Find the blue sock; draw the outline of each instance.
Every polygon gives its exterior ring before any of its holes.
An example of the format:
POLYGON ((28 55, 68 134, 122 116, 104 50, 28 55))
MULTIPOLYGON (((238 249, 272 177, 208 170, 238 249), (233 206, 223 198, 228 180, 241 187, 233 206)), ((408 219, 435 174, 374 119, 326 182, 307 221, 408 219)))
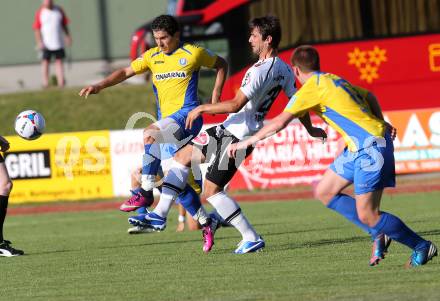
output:
POLYGON ((348 195, 344 194, 337 194, 330 202, 327 207, 335 211, 343 216, 351 222, 369 234, 373 233, 368 225, 364 224, 360 221, 357 213, 356 204, 356 200, 352 197, 348 195))
POLYGON ((160 145, 156 143, 154 144, 148 144, 144 145, 145 153, 143 157, 142 175, 157 175, 160 165, 161 162, 160 157, 160 145))
POLYGON ((375 226, 371 228, 373 231, 373 235, 376 235, 380 233, 386 234, 388 236, 392 239, 397 241, 405 245, 414 250, 418 249, 425 248, 428 242, 422 238, 407 226, 397 217, 389 213, 385 212, 381 212, 380 218, 378 222, 375 226))
POLYGON ((191 216, 195 216, 200 208, 201 206, 200 196, 196 193, 192 187, 188 185, 187 184, 184 190, 181 194, 180 193, 177 199, 191 216))

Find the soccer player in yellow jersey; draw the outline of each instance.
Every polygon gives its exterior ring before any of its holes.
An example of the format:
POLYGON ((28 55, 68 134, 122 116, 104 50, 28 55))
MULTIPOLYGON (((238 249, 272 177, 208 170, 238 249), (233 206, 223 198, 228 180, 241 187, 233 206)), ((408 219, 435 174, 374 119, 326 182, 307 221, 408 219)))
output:
POLYGON ((319 54, 316 49, 309 45, 296 48, 292 56, 292 63, 295 74, 303 86, 291 99, 284 111, 253 136, 230 147, 228 151, 230 156, 235 156, 237 151, 246 148, 286 127, 291 120, 302 116, 312 110, 342 135, 347 145, 343 153, 339 155, 325 173, 316 190, 316 195, 327 207, 336 211, 370 234, 373 240, 373 253, 369 265, 376 265, 382 259, 391 239, 399 242, 411 248, 413 252, 407 264, 408 267, 423 265, 437 255, 437 248, 432 242, 425 240, 406 226, 398 217, 379 209, 383 188, 395 186, 395 171, 392 127, 385 122, 379 105, 375 97, 366 90, 353 86, 345 80, 333 74, 320 72, 319 54), (353 183, 355 197, 343 194, 342 190, 353 183))
POLYGON ((197 90, 199 71, 201 67, 216 69, 217 76, 212 93, 212 103, 218 103, 226 77, 228 66, 225 60, 202 47, 187 43, 181 43, 179 25, 174 17, 167 15, 161 15, 152 22, 151 27, 157 47, 149 49, 140 57, 131 63, 129 67, 119 69, 97 84, 86 87, 80 91, 79 95, 86 97, 90 94, 97 94, 103 89, 117 84, 135 75, 148 71, 152 71, 152 81, 158 109, 159 120, 145 129, 144 136, 145 153, 142 165, 142 188, 119 208, 124 211, 132 211, 138 208, 149 206, 153 201, 152 191, 155 185, 155 180, 160 164, 160 143, 174 143, 179 148, 183 146, 199 133, 202 126, 202 118, 198 119, 189 130, 185 128, 186 116, 191 110, 199 105, 197 90))
MULTIPOLYGON (((176 232, 184 231, 185 227, 185 220, 189 230, 197 230, 201 228, 198 221, 192 218, 187 220, 186 219, 187 212, 185 207, 194 206, 198 209, 201 205, 200 200, 200 195, 202 191, 202 181, 193 179, 195 178, 191 174, 191 181, 189 181, 183 192, 177 196, 175 202, 179 207, 178 224, 176 232), (186 205, 184 208, 182 204, 186 205)), ((141 176, 142 168, 139 168, 131 173, 131 193, 134 194, 138 193, 141 186, 141 176)), ((128 234, 133 234, 150 233, 155 231, 154 229, 140 225, 136 223, 127 230, 128 234)), ((164 144, 166 145, 161 145, 161 160, 170 159, 176 150, 174 145, 164 144), (164 147, 173 149, 169 150, 163 149, 164 147)), ((144 216, 149 212, 147 208, 140 208, 136 211, 144 216)), ((160 169, 158 177, 162 177, 168 170, 164 170, 163 164, 161 170, 160 169)))

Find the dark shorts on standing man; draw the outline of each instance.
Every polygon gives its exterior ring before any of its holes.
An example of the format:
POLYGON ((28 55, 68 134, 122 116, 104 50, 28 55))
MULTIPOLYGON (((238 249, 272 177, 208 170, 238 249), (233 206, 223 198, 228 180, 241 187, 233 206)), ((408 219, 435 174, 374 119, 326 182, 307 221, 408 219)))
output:
POLYGON ((55 57, 55 59, 64 59, 65 57, 65 53, 64 49, 54 50, 43 49, 42 56, 43 59, 46 60, 51 60, 52 57, 55 57))
POLYGON ((253 147, 249 147, 246 151, 238 152, 236 158, 230 158, 227 153, 228 145, 239 142, 240 140, 222 126, 224 125, 219 125, 206 129, 208 130, 201 131, 197 137, 191 140, 190 144, 200 149, 205 157, 205 162, 209 163, 206 175, 206 179, 223 188, 228 184, 245 158, 250 155, 253 150, 253 147))
POLYGON ((0 163, 3 163, 4 161, 4 159, 0 153, 0 163))

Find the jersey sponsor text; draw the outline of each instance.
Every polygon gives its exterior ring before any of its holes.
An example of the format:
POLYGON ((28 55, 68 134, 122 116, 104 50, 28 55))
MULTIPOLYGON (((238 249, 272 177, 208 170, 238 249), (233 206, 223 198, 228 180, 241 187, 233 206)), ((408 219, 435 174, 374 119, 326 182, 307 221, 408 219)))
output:
POLYGON ((154 74, 155 77, 157 81, 170 79, 177 78, 185 78, 187 75, 188 74, 184 71, 170 71, 172 72, 160 73, 154 74))

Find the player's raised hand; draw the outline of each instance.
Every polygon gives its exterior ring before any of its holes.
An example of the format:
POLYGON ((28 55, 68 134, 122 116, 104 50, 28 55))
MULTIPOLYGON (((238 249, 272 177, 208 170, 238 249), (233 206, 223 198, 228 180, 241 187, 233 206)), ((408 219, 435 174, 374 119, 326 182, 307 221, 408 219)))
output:
POLYGON ((237 151, 247 149, 248 145, 245 141, 241 141, 239 142, 230 144, 227 150, 228 156, 232 158, 236 158, 237 152, 237 151))
POLYGON ((313 137, 321 139, 323 142, 327 139, 327 135, 325 131, 322 129, 318 127, 312 127, 309 131, 309 135, 313 137))
POLYGON ((87 100, 87 97, 91 94, 98 94, 100 90, 98 86, 94 85, 91 85, 84 88, 79 92, 79 96, 83 97, 84 96, 87 100))
POLYGON ((194 121, 201 115, 201 111, 200 111, 199 107, 196 108, 190 111, 187 117, 185 124, 185 128, 187 129, 191 129, 194 121))
POLYGON ((9 149, 10 145, 8 141, 4 137, 0 136, 0 150, 1 152, 5 152, 9 149))

